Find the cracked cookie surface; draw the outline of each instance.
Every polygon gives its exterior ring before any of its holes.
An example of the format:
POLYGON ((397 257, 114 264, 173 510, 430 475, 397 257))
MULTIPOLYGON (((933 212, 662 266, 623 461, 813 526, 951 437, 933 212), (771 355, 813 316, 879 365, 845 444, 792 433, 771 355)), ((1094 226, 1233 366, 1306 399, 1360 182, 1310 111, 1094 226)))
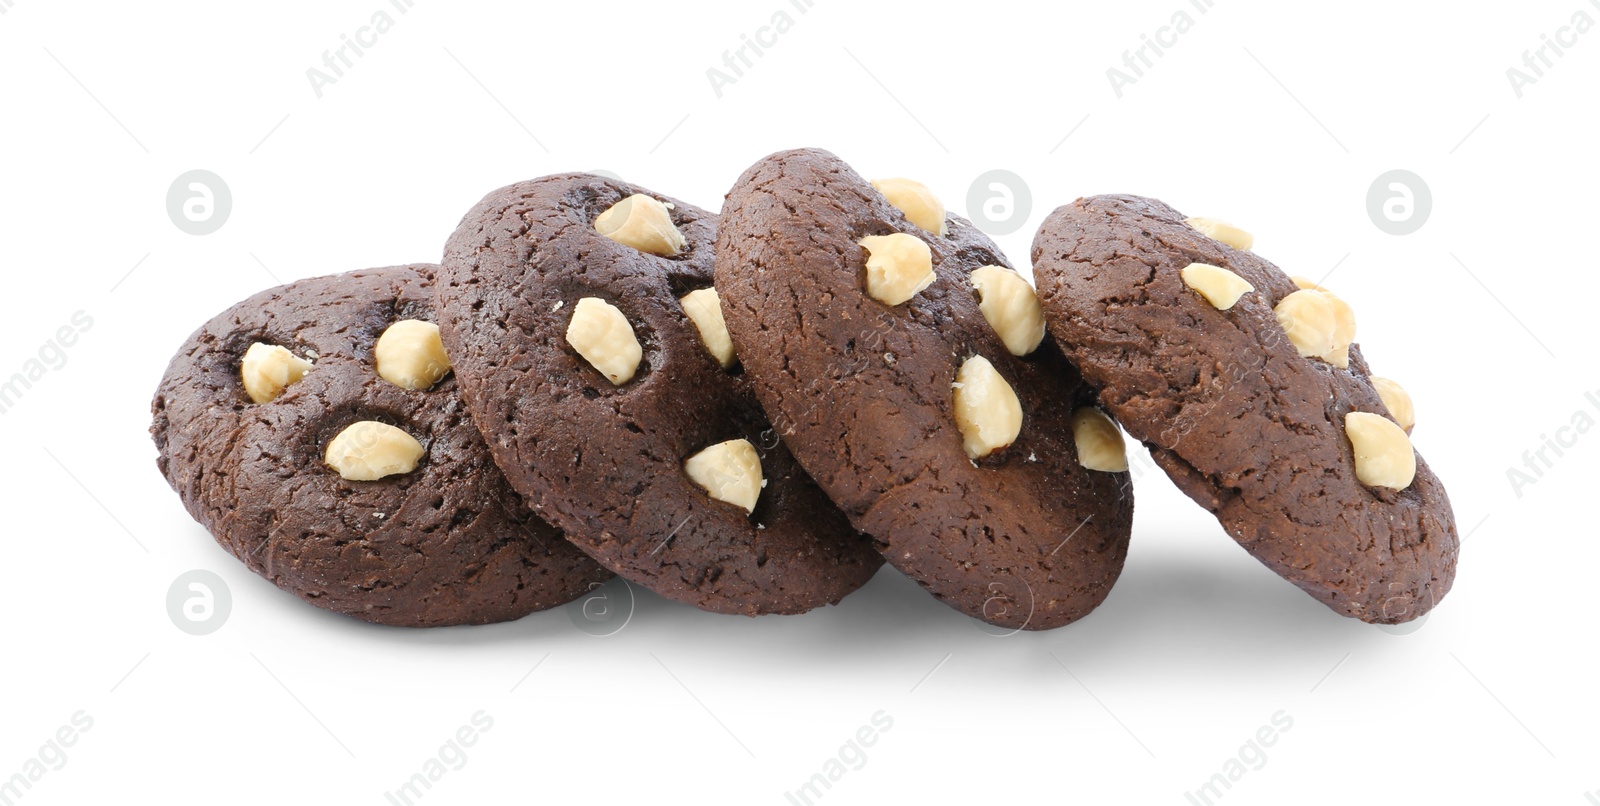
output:
POLYGON ((446 376, 426 389, 408 390, 378 376, 374 352, 379 337, 397 320, 434 320, 432 291, 421 266, 378 269, 304 280, 262 292, 228 309, 194 332, 172 360, 153 400, 152 436, 159 451, 158 465, 193 517, 250 570, 319 607, 376 623, 416 627, 500 622, 569 602, 611 577, 534 514, 505 482, 463 405, 454 377, 446 376), (354 423, 365 421, 394 426, 420 442, 424 452, 412 470, 371 481, 349 481, 324 462, 328 443, 354 423), (253 343, 286 349, 311 368, 264 403, 256 403, 241 380, 241 364, 253 343))
POLYGON ((971 274, 984 265, 1010 267, 995 245, 967 221, 948 216, 944 235, 915 226, 874 187, 828 151, 806 149, 776 153, 749 168, 727 196, 717 241, 717 281, 731 334, 763 405, 794 454, 888 560, 945 603, 980 620, 1011 629, 1048 629, 1079 619, 1103 601, 1120 572, 1127 552, 1133 505, 1128 473, 1089 471, 1079 461, 1070 418, 1093 398, 1050 338, 1025 357, 1014 357, 981 311, 971 274), (988 360, 1021 402, 1022 428, 1007 446, 972 461, 964 449, 952 384, 966 361, 978 355, 988 360), (927 243, 935 278, 900 304, 886 304, 869 293, 864 237, 908 235, 927 243))
MULTIPOLYGON (((490 194, 468 213, 448 244, 438 287, 444 340, 466 391, 469 405, 507 477, 583 550, 617 573, 662 595, 712 611, 737 614, 798 613, 836 602, 866 582, 882 562, 774 437, 740 367, 725 369, 705 344, 679 299, 712 286, 712 251, 717 217, 706 211, 622 182, 584 174, 562 174, 513 185, 490 194), (703 450, 744 439, 758 454, 762 481, 752 509, 712 497, 684 465, 703 450), (619 231, 645 233, 638 242, 668 256, 625 245, 597 232, 596 220, 636 194, 655 200, 632 205, 632 213, 671 216, 619 231), (581 300, 590 327, 571 329, 581 300)), ((739 473, 729 464, 713 462, 712 472, 739 473)))
POLYGON ((1207 238, 1164 202, 1133 196, 1097 196, 1060 208, 1046 219, 1033 242, 1033 262, 1051 330, 1129 434, 1147 444, 1155 460, 1188 496, 1215 515, 1232 538, 1267 566, 1341 614, 1376 623, 1398 623, 1420 617, 1444 598, 1454 580, 1460 539, 1445 488, 1418 455, 1414 480, 1399 491, 1361 484, 1344 418, 1354 411, 1389 417, 1358 346, 1349 346, 1347 366, 1299 351, 1275 313, 1283 299, 1303 289, 1274 265, 1255 254, 1207 238), (1252 287, 1222 311, 1184 283, 1182 271, 1195 263, 1228 269, 1252 287))

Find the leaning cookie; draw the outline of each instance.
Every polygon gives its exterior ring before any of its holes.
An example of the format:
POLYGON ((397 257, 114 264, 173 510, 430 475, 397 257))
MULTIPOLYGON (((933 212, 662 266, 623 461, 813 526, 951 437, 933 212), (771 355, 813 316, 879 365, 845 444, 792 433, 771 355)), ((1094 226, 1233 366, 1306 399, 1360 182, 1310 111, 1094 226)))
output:
POLYGON ((1159 201, 1132 196, 1101 196, 1080 200, 1049 215, 1034 240, 1033 257, 1041 298, 1054 333, 1128 433, 1148 444, 1156 461, 1191 498, 1212 512, 1235 540, 1270 568, 1341 614, 1376 623, 1403 623, 1431 610, 1451 589, 1460 542, 1446 490, 1411 446, 1412 403, 1396 383, 1372 376, 1354 340, 1356 319, 1348 303, 1312 282, 1288 276, 1252 252, 1249 234, 1219 221, 1187 218, 1159 201))
POLYGON ((1120 435, 1047 333, 1033 289, 1008 264, 995 245, 966 221, 949 215, 930 191, 916 182, 896 179, 870 184, 828 151, 798 150, 774 154, 747 170, 726 198, 717 245, 717 279, 729 328, 758 395, 794 454, 888 560, 950 606, 996 626, 1045 630, 1081 618, 1104 600, 1124 565, 1131 525, 1132 491, 1120 435))
POLYGON ((154 398, 152 435, 159 452, 158 465, 193 517, 251 570, 319 607, 376 623, 416 627, 501 622, 571 601, 611 576, 533 515, 506 483, 469 418, 437 335, 430 282, 413 267, 395 267, 299 281, 257 294, 220 314, 193 334, 173 358, 154 398))
POLYGON ((712 275, 713 214, 616 180, 564 173, 494 191, 468 213, 448 244, 438 287, 443 335, 476 421, 509 480, 582 549, 617 573, 668 598, 716 612, 750 615, 799 613, 837 601, 869 580, 882 562, 771 434, 724 329, 712 275))

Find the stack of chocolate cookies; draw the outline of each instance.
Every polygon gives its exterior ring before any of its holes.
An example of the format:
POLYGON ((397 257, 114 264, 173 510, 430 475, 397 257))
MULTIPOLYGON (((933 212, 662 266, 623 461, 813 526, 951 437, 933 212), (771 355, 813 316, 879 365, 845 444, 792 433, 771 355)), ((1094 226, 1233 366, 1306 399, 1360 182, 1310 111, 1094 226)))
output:
POLYGON ((1411 403, 1397 383, 1373 377, 1354 340, 1355 316, 1342 299, 1253 255, 1245 232, 1133 196, 1084 198, 1051 214, 1033 245, 1037 292, 987 237, 913 180, 867 181, 824 150, 772 154, 741 175, 718 214, 621 181, 585 174, 558 174, 496 190, 465 215, 439 262, 304 280, 254 295, 201 326, 171 362, 153 403, 158 465, 193 517, 254 571, 315 605, 379 624, 430 626, 504 621, 573 601, 614 574, 677 601, 720 614, 795 614, 840 601, 889 563, 953 608, 997 627, 1041 631, 1081 619, 1106 598, 1126 560, 1134 499, 1121 431, 1143 442, 1166 473, 1258 559, 1338 612, 1373 623, 1400 623, 1427 613, 1451 587, 1459 540, 1445 490, 1410 445, 1411 403))

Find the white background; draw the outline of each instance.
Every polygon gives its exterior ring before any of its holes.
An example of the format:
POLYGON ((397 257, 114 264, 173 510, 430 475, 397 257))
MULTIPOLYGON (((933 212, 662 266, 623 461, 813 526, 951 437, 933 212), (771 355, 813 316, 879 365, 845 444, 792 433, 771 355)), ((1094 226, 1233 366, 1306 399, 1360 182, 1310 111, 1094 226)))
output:
POLYGON ((402 16, 382 0, 262 3, 0 1, 0 223, 5 289, 0 379, 17 371, 79 310, 94 326, 4 415, 3 692, 0 776, 16 774, 80 710, 94 722, 23 798, 29 804, 121 801, 381 803, 481 709, 494 725, 419 802, 609 802, 782 803, 881 710, 894 724, 817 803, 1026 801, 1182 803, 1279 712, 1294 722, 1219 803, 1494 802, 1581 804, 1600 784, 1595 724, 1594 503, 1600 433, 1580 434, 1535 484, 1515 489, 1506 474, 1579 412, 1600 421, 1594 352, 1596 115, 1600 30, 1583 34, 1519 100, 1505 72, 1581 10, 1600 20, 1589 0, 1488 4, 1220 0, 1203 15, 1185 0, 1109 3, 862 4, 820 0, 806 13, 772 2, 469 4, 422 0, 402 16), (714 209, 739 172, 769 151, 804 145, 830 147, 868 176, 918 176, 963 215, 972 180, 994 168, 1026 177, 1033 209, 1001 243, 1024 266, 1033 229, 1052 207, 1089 193, 1157 195, 1191 214, 1227 217, 1257 234, 1256 251, 1293 273, 1322 278, 1356 307, 1368 360, 1410 388, 1420 415, 1414 442, 1449 486, 1465 542, 1455 591, 1418 630, 1397 634, 1339 617, 1257 564, 1136 452, 1138 505, 1131 555, 1121 582, 1097 613, 1053 633, 993 637, 889 569, 840 606, 800 617, 752 620, 703 614, 643 593, 621 632, 595 638, 560 609, 496 627, 416 631, 372 627, 319 611, 248 573, 190 520, 155 468, 147 403, 170 355, 197 325, 235 301, 278 281, 436 257, 459 216, 489 189, 558 170, 601 169, 714 209), (232 188, 233 214, 215 235, 181 233, 165 212, 168 185, 189 169, 213 170, 232 188), (1413 170, 1432 188, 1432 218, 1413 236, 1386 235, 1368 218, 1366 191, 1381 172, 1413 170), (192 568, 219 573, 233 596, 231 617, 211 636, 189 636, 168 619, 167 588, 192 568), (382 8, 395 25, 319 100, 305 73, 382 8), (1183 8, 1196 22, 1119 100, 1105 72, 1183 8), (795 24, 719 99, 705 73, 781 9, 795 24))

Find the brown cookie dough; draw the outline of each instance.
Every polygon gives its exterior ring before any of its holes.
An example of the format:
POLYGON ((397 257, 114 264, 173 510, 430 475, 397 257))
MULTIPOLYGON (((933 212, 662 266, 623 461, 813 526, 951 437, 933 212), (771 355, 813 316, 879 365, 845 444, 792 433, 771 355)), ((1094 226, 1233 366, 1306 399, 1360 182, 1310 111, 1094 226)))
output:
MULTIPOLYGON (((946 217, 943 234, 919 227, 841 160, 820 149, 773 154, 746 171, 726 198, 717 244, 717 281, 728 326, 758 396, 786 444, 860 530, 872 535, 884 557, 953 608, 990 623, 1009 628, 1048 629, 1082 618, 1105 598, 1125 562, 1132 515, 1132 489, 1127 473, 1090 470, 1081 464, 1071 419, 1094 398, 1050 338, 1023 357, 1014 357, 983 313, 972 275, 982 266, 1010 267, 995 245, 963 219, 946 217), (982 432, 976 442, 1001 449, 970 459, 956 397, 995 373, 976 373, 959 389, 954 387, 969 359, 986 359, 1015 396, 1020 411, 984 407, 1008 394, 997 386, 978 409, 988 412, 1000 435, 982 432), (900 252, 930 256, 932 276, 869 264, 869 258, 900 252), (860 243, 864 237, 897 235, 870 251, 860 243)), ((940 215, 921 194, 895 186, 901 204, 927 225, 940 215)), ((1112 461, 1121 459, 1120 438, 1112 426, 1112 461)))
POLYGON ((375 351, 380 338, 397 321, 434 321, 432 289, 416 267, 394 267, 300 281, 259 293, 220 314, 193 334, 173 359, 154 398, 152 435, 159 452, 158 465, 193 517, 253 571, 317 606, 375 623, 416 627, 502 622, 573 600, 610 576, 532 514, 496 469, 461 400, 455 380, 397 330, 383 357, 385 375, 428 388, 407 389, 381 377, 375 351), (330 443, 348 475, 371 475, 415 463, 414 468, 372 480, 350 480, 328 464, 330 443), (400 463, 400 467, 376 467, 385 458, 400 463))
POLYGON ((1047 218, 1034 240, 1033 261, 1051 330, 1128 433, 1147 444, 1158 463, 1188 496, 1215 514, 1228 533, 1267 566, 1340 613, 1374 623, 1402 623, 1428 612, 1451 589, 1460 542, 1446 490, 1418 455, 1414 457, 1400 427, 1376 421, 1386 455, 1358 461, 1359 427, 1346 427, 1352 411, 1391 417, 1353 338, 1354 320, 1315 298, 1283 303, 1302 287, 1256 254, 1211 239, 1162 202, 1133 196, 1098 196, 1060 208, 1047 218), (1402 489, 1363 483, 1382 476, 1402 489), (1230 291, 1214 299, 1199 288, 1230 291))
POLYGON ((712 247, 717 219, 703 210, 618 181, 582 174, 563 174, 525 182, 492 193, 468 213, 448 244, 438 287, 443 334, 476 421, 509 480, 580 547, 608 568, 666 597, 717 612, 741 614, 798 613, 838 601, 870 578, 882 562, 775 438, 739 366, 724 367, 711 347, 715 322, 701 317, 716 309, 679 299, 712 288, 712 247), (601 234, 596 223, 631 241, 631 246, 601 234))

